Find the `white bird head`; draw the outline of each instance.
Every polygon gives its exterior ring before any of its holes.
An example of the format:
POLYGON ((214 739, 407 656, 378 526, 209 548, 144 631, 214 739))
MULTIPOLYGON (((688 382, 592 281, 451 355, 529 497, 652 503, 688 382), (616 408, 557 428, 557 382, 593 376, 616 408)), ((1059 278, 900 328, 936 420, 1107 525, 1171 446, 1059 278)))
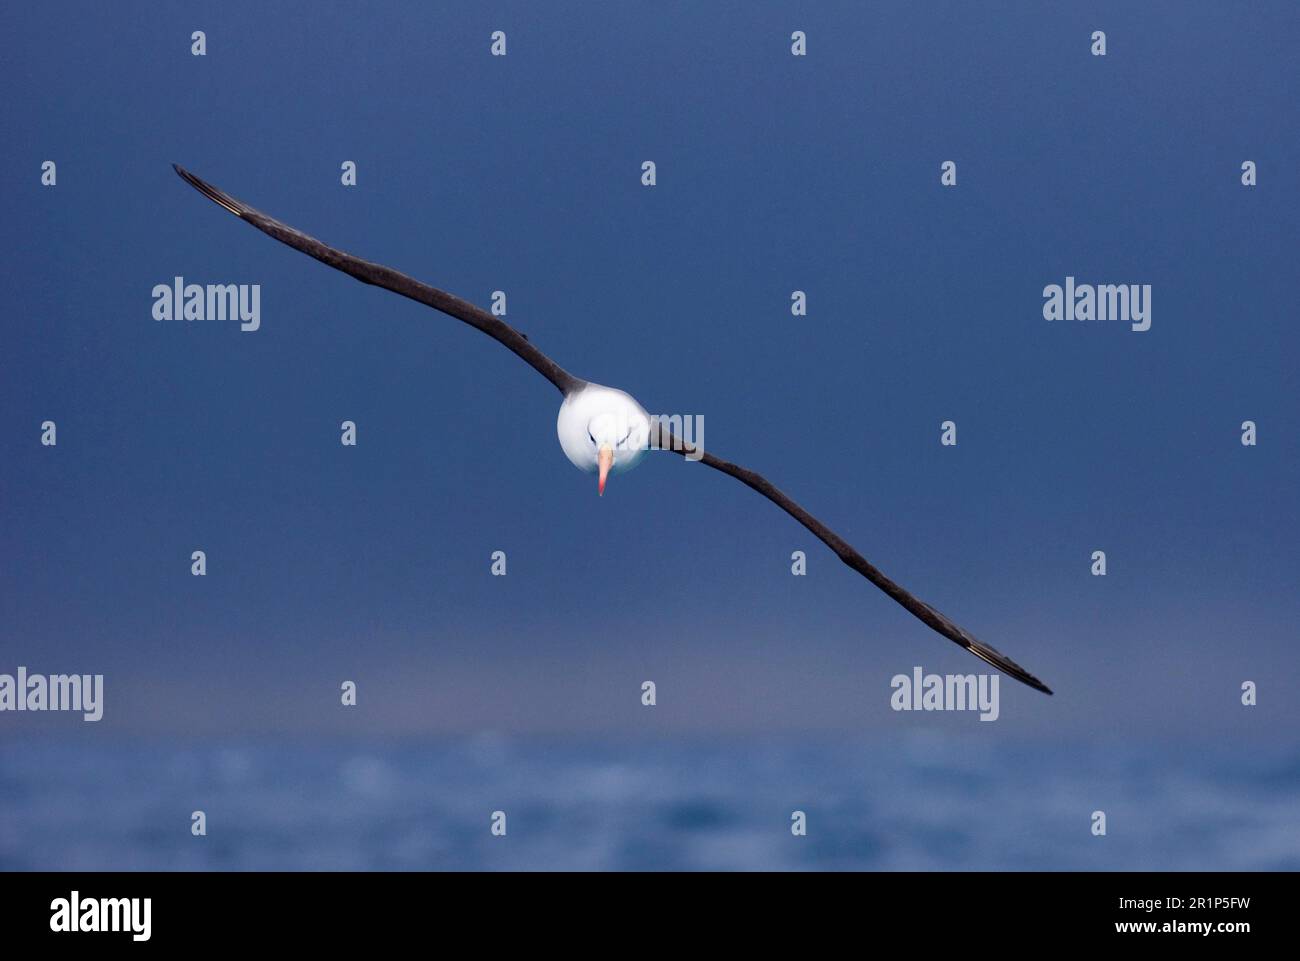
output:
POLYGON ((639 462, 648 448, 651 426, 650 416, 638 402, 624 391, 593 384, 588 384, 567 395, 557 417, 557 435, 564 453, 575 467, 586 472, 598 474, 598 491, 602 496, 608 475, 628 471, 639 462))

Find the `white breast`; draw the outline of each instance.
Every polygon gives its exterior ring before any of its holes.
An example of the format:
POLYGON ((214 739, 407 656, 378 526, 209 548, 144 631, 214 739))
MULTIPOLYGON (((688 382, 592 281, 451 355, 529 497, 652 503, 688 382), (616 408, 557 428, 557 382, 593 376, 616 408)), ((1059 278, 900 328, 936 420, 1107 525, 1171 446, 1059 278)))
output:
POLYGON ((598 452, 601 444, 608 444, 614 452, 613 474, 629 470, 643 457, 649 440, 650 417, 641 405, 626 392, 593 383, 569 395, 561 405, 557 420, 557 436, 564 452, 573 465, 591 474, 598 471, 598 452))

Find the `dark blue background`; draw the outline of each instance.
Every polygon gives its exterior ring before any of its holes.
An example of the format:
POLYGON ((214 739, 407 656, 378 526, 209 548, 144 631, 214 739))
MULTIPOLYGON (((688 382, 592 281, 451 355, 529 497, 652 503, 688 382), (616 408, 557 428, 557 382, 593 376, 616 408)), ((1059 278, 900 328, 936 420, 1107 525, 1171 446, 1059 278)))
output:
MULTIPOLYGON (((105 720, 93 726, 67 715, 0 715, 0 740, 28 759, 53 734, 71 751, 162 739, 183 745, 480 736, 684 744, 809 733, 889 741, 927 729, 958 744, 1016 744, 1023 765, 1076 748, 1081 765, 1106 743, 1242 754, 1295 741, 1297 709, 1297 403, 1295 54, 1300 28, 1294 4, 1115 3, 1070 10, 1036 4, 225 4, 8 5, 2 14, 4 319, 0 359, 0 669, 105 674, 105 720), (510 320, 572 373, 631 391, 652 411, 704 415, 709 449, 765 473, 895 578, 1053 685, 1053 699, 1003 680, 1001 720, 889 711, 889 677, 912 668, 964 673, 981 667, 861 580, 774 506, 718 473, 661 455, 613 481, 604 499, 564 458, 554 437, 557 392, 499 345, 455 321, 331 271, 247 228, 177 179, 173 161, 316 237, 486 305, 495 288, 508 292, 510 320), (151 288, 180 274, 189 282, 262 284, 262 327, 151 320, 151 288), (1070 275, 1082 282, 1152 284, 1153 326, 1044 321, 1041 289, 1070 275), (359 707, 338 705, 343 679, 359 683, 359 707), (939 446, 939 423, 957 421, 959 446, 939 446), (337 441, 343 419, 360 425, 355 450, 337 441), (1260 684, 1259 707, 1239 705, 1242 681, 1260 684), (808 577, 790 576, 790 551, 808 552, 808 577), (809 316, 790 316, 793 289, 808 291, 809 316), (509 576, 489 576, 492 551, 508 552, 509 576), (808 32, 809 56, 789 55, 793 29, 808 32), (658 682, 658 707, 639 705, 642 680, 658 682), (939 186, 943 160, 958 162, 958 187, 939 186), (208 552, 208 576, 189 575, 192 550, 208 552), (508 32, 508 57, 488 55, 495 29, 508 32), (38 443, 44 419, 58 422, 58 447, 38 443), (1239 444, 1244 419, 1259 423, 1258 447, 1239 444), (1108 56, 1089 55, 1092 30, 1107 31, 1108 56), (658 186, 640 186, 641 161, 658 163, 658 186), (1259 164, 1259 187, 1240 186, 1245 159, 1259 164), (39 185, 45 159, 58 162, 58 187, 39 185), (343 160, 360 167, 355 189, 338 183, 343 160), (1088 573, 1096 549, 1108 552, 1108 576, 1088 573), (189 54, 196 29, 207 31, 207 57, 189 54)), ((1095 801, 1079 796, 1067 830, 1084 830, 1095 801)), ((1294 818, 1282 830, 1300 857, 1294 818)))

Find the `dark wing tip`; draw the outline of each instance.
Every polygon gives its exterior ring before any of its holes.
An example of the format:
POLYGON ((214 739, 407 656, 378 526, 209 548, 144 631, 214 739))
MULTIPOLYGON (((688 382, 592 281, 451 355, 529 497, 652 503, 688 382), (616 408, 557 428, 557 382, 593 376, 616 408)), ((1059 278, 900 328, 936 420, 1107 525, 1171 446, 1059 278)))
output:
POLYGON ((172 165, 177 174, 207 198, 218 204, 237 216, 242 218, 246 210, 243 204, 189 172, 178 164, 174 163, 172 165))
POLYGON ((1045 694, 1052 695, 1053 691, 1044 683, 1010 658, 973 636, 930 605, 916 600, 909 595, 908 599, 916 602, 925 614, 931 617, 926 617, 909 607, 914 613, 935 630, 979 658, 1015 679, 1045 694))
POLYGON ((968 651, 1019 681, 1048 695, 1053 695, 1053 691, 1043 682, 1006 656, 985 644, 967 636, 968 643, 964 643, 968 651))

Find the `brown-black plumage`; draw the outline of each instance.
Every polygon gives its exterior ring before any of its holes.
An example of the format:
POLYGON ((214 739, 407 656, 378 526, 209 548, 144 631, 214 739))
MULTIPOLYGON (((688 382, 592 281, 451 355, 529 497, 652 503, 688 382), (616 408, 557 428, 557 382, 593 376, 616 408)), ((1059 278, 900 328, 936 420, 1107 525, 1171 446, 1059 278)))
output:
MULTIPOLYGON (((587 383, 561 368, 509 324, 465 300, 414 279, 391 268, 363 260, 329 246, 242 203, 175 164, 177 173, 206 197, 273 238, 363 282, 382 287, 455 317, 496 339, 536 369, 566 396, 587 383)), ((703 463, 733 477, 774 502, 830 548, 847 565, 875 585, 929 627, 1010 676, 1046 694, 1053 692, 1041 681, 1006 656, 971 636, 968 632, 891 580, 846 542, 762 476, 709 453, 694 451, 661 425, 657 446, 683 454, 696 454, 703 463)))
POLYGON ((827 545, 845 564, 866 578, 929 627, 1010 676, 1047 694, 1053 693, 1044 683, 1011 659, 971 635, 944 615, 900 586, 868 561, 849 544, 758 473, 721 459, 706 451, 695 450, 661 427, 660 448, 697 456, 703 463, 737 479, 775 503, 827 545))
POLYGON ((530 343, 528 338, 494 315, 456 296, 423 283, 391 268, 366 261, 327 245, 239 201, 174 163, 175 171, 202 194, 271 237, 365 283, 385 288, 459 319, 494 338, 522 358, 566 395, 586 383, 567 372, 530 343))

